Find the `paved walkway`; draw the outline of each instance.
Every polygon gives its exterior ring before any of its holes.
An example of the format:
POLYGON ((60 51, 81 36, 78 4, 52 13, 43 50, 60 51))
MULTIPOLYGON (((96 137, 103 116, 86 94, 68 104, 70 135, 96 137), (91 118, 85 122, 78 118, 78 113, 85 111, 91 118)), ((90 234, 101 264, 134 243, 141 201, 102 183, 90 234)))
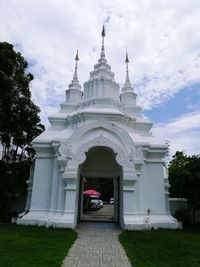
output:
POLYGON ((104 204, 102 208, 94 210, 90 210, 92 209, 85 211, 85 213, 83 215, 82 220, 89 221, 107 221, 111 222, 113 221, 114 205, 110 205, 104 204))
POLYGON ((74 244, 71 248, 68 254, 63 263, 62 267, 131 267, 127 257, 121 245, 118 240, 118 236, 121 230, 115 224, 111 223, 83 222, 85 223, 81 223, 77 230, 78 232, 78 237, 74 244))

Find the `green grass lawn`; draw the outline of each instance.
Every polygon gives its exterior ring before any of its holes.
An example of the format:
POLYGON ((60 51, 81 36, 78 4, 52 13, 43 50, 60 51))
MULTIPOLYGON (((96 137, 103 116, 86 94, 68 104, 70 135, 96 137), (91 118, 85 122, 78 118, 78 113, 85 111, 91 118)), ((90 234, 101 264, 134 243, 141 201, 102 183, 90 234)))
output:
POLYGON ((24 226, 4 224, 0 224, 0 267, 60 267, 69 249, 75 240, 77 236, 76 232, 72 230, 64 229, 56 229, 40 227, 28 226, 24 226))
POLYGON ((172 230, 155 230, 151 231, 125 231, 120 234, 119 239, 125 250, 129 259, 134 267, 200 267, 200 231, 172 230))

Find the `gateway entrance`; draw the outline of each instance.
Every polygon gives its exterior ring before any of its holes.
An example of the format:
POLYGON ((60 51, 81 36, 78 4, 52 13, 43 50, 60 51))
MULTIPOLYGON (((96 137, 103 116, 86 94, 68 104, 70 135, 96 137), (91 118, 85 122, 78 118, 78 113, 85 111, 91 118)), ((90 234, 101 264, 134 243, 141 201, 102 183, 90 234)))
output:
POLYGON ((115 156, 112 150, 106 147, 97 147, 90 149, 86 155, 86 161, 80 167, 80 182, 79 205, 79 221, 97 221, 118 222, 119 218, 119 211, 120 199, 119 195, 120 175, 120 166, 116 163, 115 156))
POLYGON ((84 221, 117 221, 117 217, 115 213, 115 207, 117 204, 117 199, 118 199, 115 192, 114 191, 118 189, 114 187, 115 183, 117 183, 118 178, 82 178, 82 213, 81 220, 84 221))

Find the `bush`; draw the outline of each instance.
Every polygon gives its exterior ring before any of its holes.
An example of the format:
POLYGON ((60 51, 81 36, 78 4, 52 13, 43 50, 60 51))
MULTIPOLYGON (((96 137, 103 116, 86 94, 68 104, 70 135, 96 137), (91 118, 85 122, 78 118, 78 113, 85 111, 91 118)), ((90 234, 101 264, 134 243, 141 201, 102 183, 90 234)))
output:
POLYGON ((191 218, 189 210, 185 209, 178 209, 175 213, 174 217, 180 222, 182 222, 183 228, 186 228, 190 226, 191 224, 191 218))
POLYGON ((12 217, 11 210, 12 205, 16 202, 19 197, 27 196, 26 195, 27 191, 26 190, 27 186, 26 181, 29 177, 30 162, 29 160, 25 160, 20 162, 6 163, 0 160, 0 214, 0 221, 5 222, 10 222, 12 217))

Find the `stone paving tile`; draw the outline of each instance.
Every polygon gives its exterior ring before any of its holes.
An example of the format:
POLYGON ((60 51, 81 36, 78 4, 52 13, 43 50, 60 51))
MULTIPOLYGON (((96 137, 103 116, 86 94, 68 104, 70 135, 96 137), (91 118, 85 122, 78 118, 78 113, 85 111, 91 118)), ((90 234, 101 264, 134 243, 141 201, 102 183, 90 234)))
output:
POLYGON ((132 267, 121 245, 118 240, 118 236, 120 232, 120 230, 117 225, 110 223, 85 222, 81 223, 77 230, 78 233, 78 237, 74 244, 71 248, 67 256, 63 262, 62 267, 132 267))

